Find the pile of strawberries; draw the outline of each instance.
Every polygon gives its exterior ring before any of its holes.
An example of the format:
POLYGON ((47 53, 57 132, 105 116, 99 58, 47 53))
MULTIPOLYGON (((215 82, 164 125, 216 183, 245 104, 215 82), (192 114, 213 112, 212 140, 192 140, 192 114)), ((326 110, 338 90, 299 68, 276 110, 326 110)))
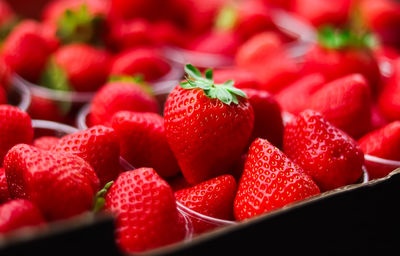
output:
POLYGON ((115 237, 121 251, 130 253, 141 252, 172 244, 215 229, 219 221, 241 222, 295 203, 318 197, 325 192, 388 175, 394 168, 384 168, 367 163, 367 156, 400 162, 400 29, 400 4, 392 0, 373 1, 367 0, 290 0, 203 1, 199 0, 51 0, 40 10, 40 19, 20 18, 5 1, 0 1, 0 153, 0 237, 18 229, 35 226, 38 230, 50 228, 53 222, 84 214, 110 214, 116 218, 115 237), (33 94, 31 104, 27 112, 12 105, 7 98, 15 76, 56 92, 92 93, 85 129, 61 137, 40 133, 31 125, 34 118, 73 124, 78 111, 68 99, 61 103, 33 94), (172 49, 188 52, 205 54, 212 68, 177 62, 167 52, 172 49), (279 17, 284 13, 314 31, 314 41, 303 41, 295 36, 303 34, 300 26, 291 28, 292 33, 281 29, 279 17), (154 84, 171 80, 173 85, 166 95, 156 95, 154 84), (232 60, 229 66, 215 66, 212 58, 220 56, 232 60), (171 78, 167 75, 177 66, 183 75, 171 78))

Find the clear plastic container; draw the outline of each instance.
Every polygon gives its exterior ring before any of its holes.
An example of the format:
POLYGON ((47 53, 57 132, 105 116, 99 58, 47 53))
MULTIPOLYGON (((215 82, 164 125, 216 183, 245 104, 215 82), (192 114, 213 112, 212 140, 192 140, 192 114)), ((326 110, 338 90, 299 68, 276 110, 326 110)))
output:
POLYGON ((368 171, 371 180, 383 177, 390 173, 392 171, 399 167, 400 167, 400 161, 390 160, 377 157, 366 154, 364 157, 365 159, 365 165, 368 171))
POLYGON ((11 83, 10 87, 7 91, 7 98, 8 104, 10 104, 19 108, 24 111, 27 111, 31 103, 31 94, 29 89, 25 84, 15 83, 11 83))

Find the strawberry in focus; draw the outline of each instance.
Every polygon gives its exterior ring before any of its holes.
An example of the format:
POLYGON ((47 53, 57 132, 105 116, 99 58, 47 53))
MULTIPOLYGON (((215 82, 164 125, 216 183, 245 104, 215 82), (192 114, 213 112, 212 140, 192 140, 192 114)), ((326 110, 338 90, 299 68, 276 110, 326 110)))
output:
POLYGON ((104 210, 115 215, 116 219, 116 239, 118 244, 122 251, 131 253, 143 251, 170 244, 182 240, 185 234, 183 225, 180 221, 174 196, 170 186, 151 168, 142 168, 125 172, 120 175, 113 184, 105 196, 105 201, 104 210))
POLYGON ((208 69, 205 73, 204 79, 199 70, 189 64, 184 68, 189 77, 186 81, 175 87, 167 99, 164 112, 165 128, 168 142, 177 160, 183 174, 189 183, 193 185, 225 173, 228 173, 244 150, 252 133, 254 122, 254 112, 244 92, 234 87, 232 79, 222 84, 215 84, 213 79, 212 70, 208 69))
POLYGON ((290 122, 285 126, 284 135, 284 152, 308 174, 313 178, 322 192, 355 183, 362 175, 362 167, 364 163, 364 155, 358 143, 344 132, 334 126, 323 117, 323 115, 312 110, 305 110, 298 115, 290 122))
POLYGON ((288 204, 319 194, 320 190, 311 178, 297 165, 287 157, 284 153, 264 139, 256 139, 251 146, 247 157, 243 174, 240 180, 236 197, 234 203, 234 215, 236 220, 242 220, 256 216, 282 207, 288 204))

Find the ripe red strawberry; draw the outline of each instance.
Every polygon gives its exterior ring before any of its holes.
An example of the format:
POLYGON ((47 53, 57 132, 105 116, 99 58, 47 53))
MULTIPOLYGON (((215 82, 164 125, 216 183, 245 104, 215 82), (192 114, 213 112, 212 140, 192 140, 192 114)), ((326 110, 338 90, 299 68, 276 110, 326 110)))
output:
POLYGON ((139 17, 144 18, 148 20, 158 20, 163 17, 167 11, 170 4, 170 0, 154 0, 150 1, 146 0, 111 0, 111 10, 113 19, 119 19, 128 20, 139 17))
POLYGON ((295 60, 290 57, 283 46, 283 42, 277 34, 273 32, 264 32, 254 36, 240 46, 237 52, 235 60, 238 67, 253 73, 258 78, 260 85, 260 89, 262 89, 274 93, 278 91, 295 80, 298 76, 299 67, 295 60))
POLYGON ((90 112, 90 120, 92 125, 102 124, 107 126, 111 126, 111 117, 117 112, 124 110, 139 112, 159 112, 159 107, 157 102, 153 95, 151 95, 145 87, 136 83, 130 82, 109 82, 97 91, 91 103, 90 112))
POLYGON ((0 86, 1 86, 6 90, 8 90, 9 89, 11 84, 10 83, 11 81, 12 71, 8 65, 5 61, 3 56, 0 53, 0 86))
POLYGON ((273 95, 265 91, 253 89, 247 89, 243 89, 243 90, 247 96, 250 103, 253 108, 254 112, 254 128, 252 134, 248 144, 249 145, 257 138, 262 138, 266 139, 275 146, 282 149, 283 139, 283 122, 282 118, 281 109, 278 103, 275 99, 273 95))
POLYGON ((94 92, 107 81, 110 61, 111 59, 107 51, 95 48, 85 44, 71 44, 62 47, 57 50, 47 64, 47 66, 42 76, 42 84, 50 88, 62 90, 71 90, 89 92, 94 92))
MULTIPOLYGON (((236 194, 237 186, 236 182, 233 176, 229 175, 223 175, 203 182, 192 187, 186 188, 175 192, 176 199, 185 206, 194 211, 204 215, 219 219, 229 220, 233 219, 233 202, 236 194)), ((194 227, 195 233, 199 234, 216 227, 211 224, 203 222, 192 217, 192 222, 194 227)))
POLYGON ((378 157, 391 160, 396 160, 400 161, 400 121, 394 121, 381 128, 373 131, 369 133, 362 137, 359 141, 360 146, 366 155, 367 154, 378 157))
POLYGON ((194 39, 192 43, 188 47, 188 49, 198 52, 217 54, 228 56, 234 56, 240 44, 240 41, 238 37, 234 32, 230 31, 213 31, 201 35, 194 39))
POLYGON ((8 202, 0 206, 0 234, 4 234, 21 228, 28 227, 38 226, 43 225, 45 221, 39 209, 34 204, 27 200, 21 199, 17 199, 8 202))
POLYGON ((244 93, 233 86, 233 80, 228 81, 223 84, 214 84, 211 69, 205 72, 206 78, 202 77, 200 71, 190 64, 185 67, 185 71, 191 78, 175 87, 167 99, 164 112, 166 135, 171 148, 175 155, 182 172, 189 183, 193 185, 228 172, 233 166, 244 150, 251 135, 254 123, 254 112, 244 93))
POLYGON ((3 86, 0 83, 0 105, 7 104, 7 95, 5 90, 3 86))
POLYGON ((251 146, 246 160, 244 172, 240 180, 236 197, 234 203, 234 215, 237 220, 242 220, 256 216, 284 206, 320 193, 319 189, 312 179, 297 165, 293 162, 282 152, 267 141, 263 139, 256 139, 251 146))
POLYGON ((245 88, 249 88, 258 89, 260 86, 260 82, 259 84, 258 80, 255 75, 251 72, 242 69, 236 68, 233 68, 229 69, 219 69, 214 71, 214 79, 216 83, 223 83, 223 82, 231 79, 235 81, 235 87, 241 89, 245 88))
POLYGON ((60 139, 60 138, 52 136, 41 136, 43 137, 36 138, 33 142, 33 146, 43 150, 49 150, 54 146, 59 143, 60 139))
POLYGON ((400 90, 400 58, 395 60, 392 67, 393 69, 393 75, 385 85, 382 92, 379 96, 378 101, 378 108, 380 112, 387 120, 392 121, 400 119, 400 100, 399 96, 400 90))
POLYGON ((186 48, 188 43, 187 41, 187 37, 184 31, 174 23, 172 21, 166 20, 162 20, 160 21, 152 24, 151 29, 152 31, 151 35, 155 44, 156 45, 163 46, 167 45, 168 46, 175 46, 183 48, 186 48))
POLYGON ((357 142, 345 133, 328 122, 320 113, 310 110, 305 110, 285 126, 284 135, 284 151, 288 156, 308 173, 318 185, 321 191, 325 191, 337 188, 346 185, 355 183, 362 176, 362 166, 364 162, 364 155, 357 142))
POLYGON ((152 36, 147 32, 151 30, 151 24, 147 20, 138 18, 132 20, 116 22, 112 24, 109 33, 107 40, 109 45, 119 51, 126 50, 133 47, 149 45, 153 44, 153 40, 152 36))
POLYGON ((168 177, 176 175, 179 171, 178 165, 174 155, 171 150, 168 144, 165 132, 163 117, 155 113, 144 113, 128 111, 122 111, 115 114, 112 119, 112 127, 119 139, 121 155, 128 162, 135 167, 141 167, 145 166, 154 168, 161 177, 168 177))
POLYGON ((15 27, 13 31, 7 37, 2 47, 2 55, 6 64, 15 72, 27 79, 33 82, 37 82, 40 74, 44 68, 50 53, 49 45, 45 37, 41 33, 40 25, 34 21, 29 20, 25 20, 15 27))
POLYGON ((177 242, 183 239, 184 235, 183 225, 180 221, 173 193, 169 185, 151 168, 142 168, 125 172, 120 175, 108 191, 105 197, 105 211, 113 213, 116 217, 116 237, 117 243, 122 250, 129 253, 140 252, 162 246, 177 242))
POLYGON ((370 130, 371 122, 371 112, 372 102, 370 89, 366 80, 359 74, 352 74, 347 76, 334 80, 324 86, 309 98, 307 108, 312 109, 323 114, 326 119, 334 125, 347 133, 354 138, 358 138, 370 130))
POLYGON ((46 120, 58 122, 65 122, 65 114, 63 110, 61 108, 61 104, 57 104, 57 102, 52 99, 46 98, 41 97, 36 95, 32 95, 31 102, 31 103, 28 109, 28 112, 32 119, 46 120))
POLYGON ((99 186, 99 181, 92 167, 81 158, 71 154, 59 153, 38 149, 33 146, 22 144, 18 144, 11 149, 7 154, 4 161, 4 165, 10 196, 14 199, 18 198, 30 200, 37 205, 47 220, 54 220, 67 218, 82 213, 91 209, 93 204, 93 197, 97 191, 99 186))
POLYGON ((0 204, 4 203, 8 201, 9 201, 10 197, 8 189, 8 186, 5 173, 5 170, 2 166, 0 169, 0 204))
POLYGON ((138 76, 142 77, 146 81, 151 81, 156 80, 167 74, 171 68, 170 64, 164 59, 158 49, 150 47, 141 47, 127 50, 120 53, 115 57, 111 65, 111 75, 119 75, 138 76))
POLYGON ((25 112, 16 107, 9 105, 0 105, 0 165, 2 165, 4 156, 5 156, 10 148, 17 144, 22 143, 32 143, 33 137, 33 130, 30 116, 25 112))
POLYGON ((63 137, 55 146, 51 148, 52 151, 59 152, 71 153, 82 158, 84 160, 94 169, 100 181, 100 186, 103 186, 107 183, 116 179, 119 174, 119 161, 120 151, 117 133, 111 128, 99 125, 98 126, 94 126, 85 130, 70 134, 63 137))
POLYGON ((276 100, 278 101, 283 110, 295 114, 297 114, 306 109, 309 100, 312 95, 321 88, 322 88, 325 83, 325 79, 322 75, 318 73, 313 74, 305 75, 281 90, 275 95, 276 100))
POLYGON ((296 15, 309 22, 316 27, 327 24, 339 26, 344 25, 348 22, 351 10, 353 0, 293 0, 292 3, 291 9, 296 15))
POLYGON ((323 27, 319 33, 319 43, 312 46, 304 56, 304 63, 302 72, 307 73, 320 73, 329 81, 351 74, 358 73, 363 75, 367 80, 371 90, 375 93, 379 91, 380 81, 381 75, 377 60, 375 59, 373 51, 371 49, 370 34, 365 33, 360 36, 356 35, 351 31, 345 30, 337 30, 327 27, 323 27), (346 38, 346 40, 341 40, 338 38, 346 38))
POLYGON ((108 14, 109 8, 108 1, 96 0, 58 0, 49 2, 43 9, 42 14, 43 23, 49 24, 55 28, 55 32, 54 36, 57 36, 62 43, 98 43, 102 36, 105 29, 104 24, 104 20, 108 14))
POLYGON ((378 1, 370 0, 359 1, 359 9, 363 19, 367 26, 373 30, 375 34, 377 34, 384 45, 388 45, 393 46, 398 48, 400 40, 400 34, 397 29, 400 24, 400 5, 398 2, 389 0, 382 0, 378 1))

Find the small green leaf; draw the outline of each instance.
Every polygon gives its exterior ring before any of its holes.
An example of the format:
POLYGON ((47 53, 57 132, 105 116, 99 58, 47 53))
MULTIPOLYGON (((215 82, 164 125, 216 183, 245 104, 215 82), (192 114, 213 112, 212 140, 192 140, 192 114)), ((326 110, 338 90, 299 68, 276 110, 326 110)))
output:
POLYGON ((96 213, 100 211, 104 206, 105 202, 105 198, 104 198, 110 187, 113 185, 114 181, 111 181, 106 184, 105 185, 102 189, 97 192, 94 198, 93 209, 94 212, 96 213))
POLYGON ((228 92, 225 88, 221 87, 216 87, 216 97, 224 103, 228 105, 232 102, 233 98, 232 99, 232 94, 228 92))
POLYGON ((225 89, 227 90, 233 94, 240 96, 244 98, 247 98, 247 95, 241 90, 237 88, 233 87, 229 87, 225 89))
POLYGON ((213 71, 212 69, 208 69, 205 71, 205 75, 206 79, 210 81, 210 82, 214 82, 213 77, 213 71))
POLYGON ((233 80, 230 80, 226 81, 223 85, 227 87, 233 87, 234 83, 234 81, 233 80))
POLYGON ((195 79, 201 79, 199 80, 203 79, 200 71, 195 67, 191 64, 187 64, 185 67, 185 72, 191 77, 195 79))
POLYGON ((192 89, 196 88, 192 86, 188 81, 183 81, 185 82, 181 82, 180 85, 182 88, 187 89, 192 89))
POLYGON ((231 94, 232 96, 232 102, 235 104, 239 104, 239 102, 236 95, 235 94, 231 94))

